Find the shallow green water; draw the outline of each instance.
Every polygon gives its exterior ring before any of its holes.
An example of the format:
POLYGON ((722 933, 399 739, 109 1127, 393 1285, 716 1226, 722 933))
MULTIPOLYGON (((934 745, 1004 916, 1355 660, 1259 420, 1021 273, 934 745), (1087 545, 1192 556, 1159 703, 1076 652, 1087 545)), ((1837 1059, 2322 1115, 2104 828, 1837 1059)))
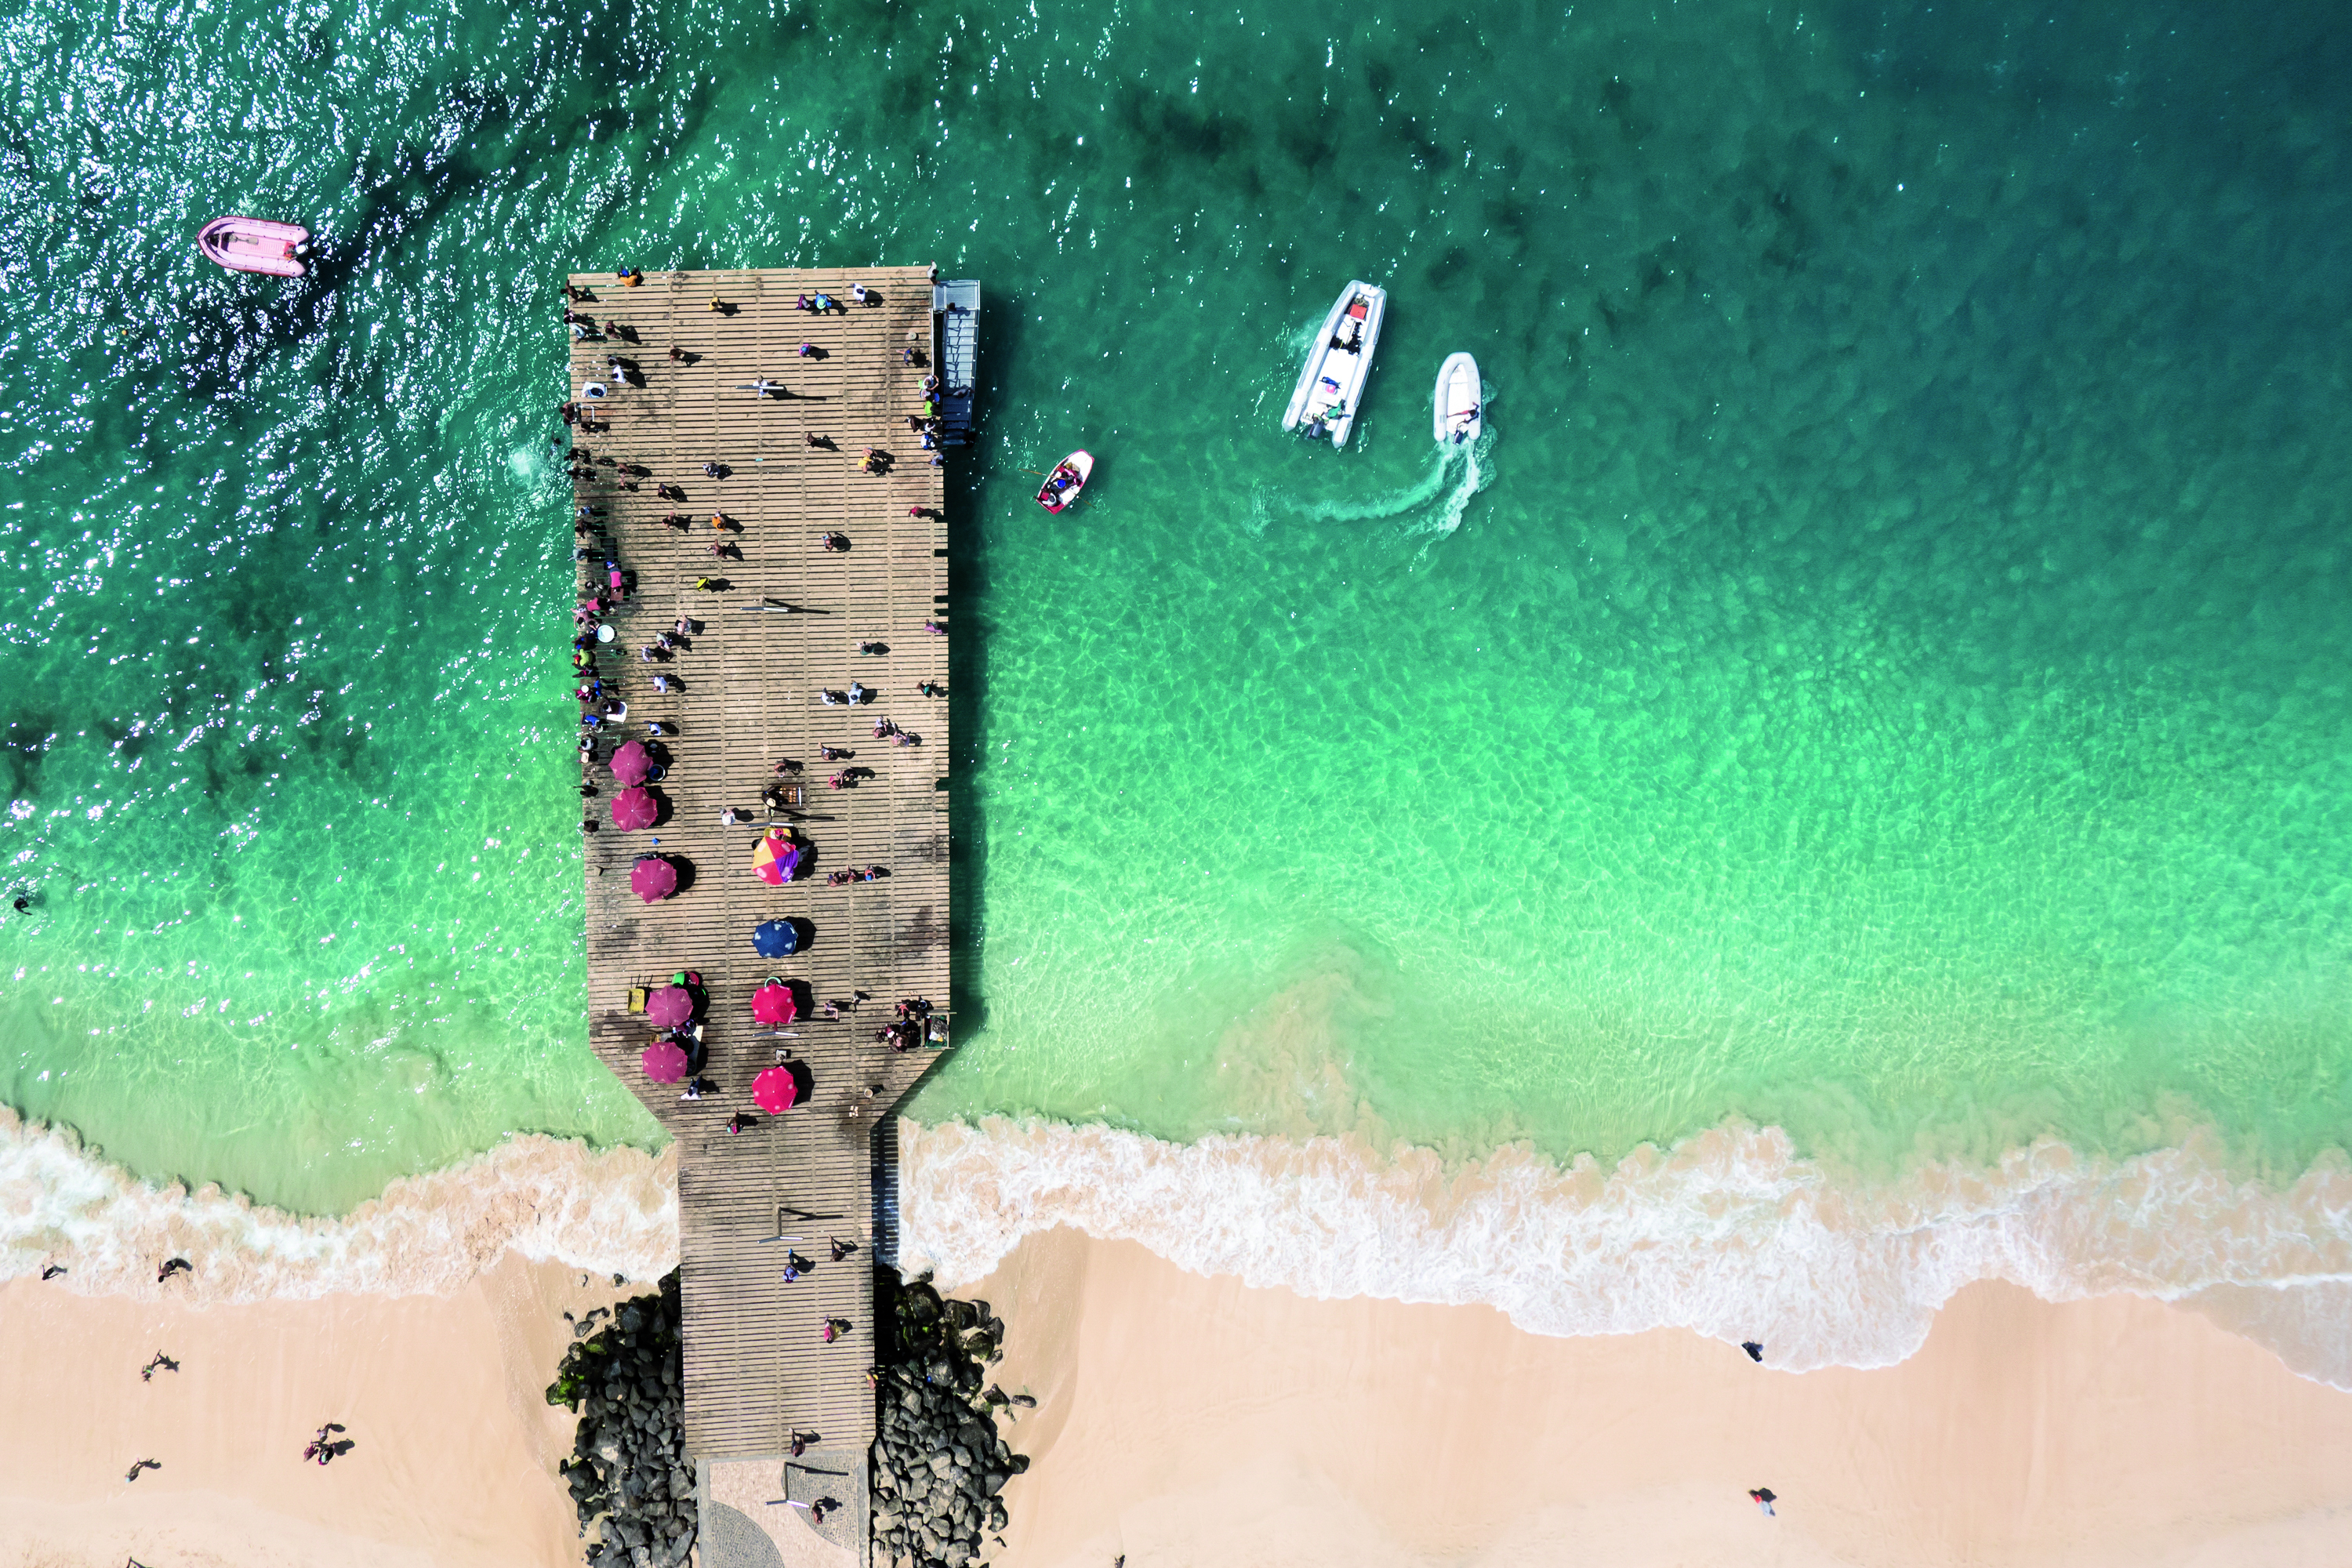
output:
POLYGON ((523 1128, 640 1140, 653 1129, 585 1052, 563 635, 563 494, 541 458, 562 359, 551 280, 566 268, 926 261, 984 281, 985 444, 966 468, 957 579, 964 1048, 922 1094, 924 1116, 1028 1110, 1185 1137, 1221 1128, 1361 1130, 1471 1152, 1507 1138, 1608 1154, 1739 1117, 1787 1126, 1806 1150, 1880 1170, 1925 1151, 1985 1154, 2040 1132, 2123 1152, 2210 1120, 2257 1162, 2290 1170, 2345 1139, 2352 1016, 2345 668, 2347 44, 2319 6, 2239 20, 2181 5, 2045 13, 1681 5, 1313 13, 1133 6, 624 5, 420 13, 236 4, 51 7, 1 24, 10 131, 0 178, 0 480, 6 857, 33 909, 0 924, 4 1096, 143 1173, 216 1179, 295 1206, 332 1209, 523 1128), (1392 303, 1356 447, 1305 450, 1273 429, 1305 336, 1350 274, 1386 282, 1392 303), (188 239, 216 211, 297 216, 328 238, 317 278, 297 287, 215 272, 188 239), (1477 353, 1492 399, 1478 493, 1428 440, 1429 378, 1454 348, 1477 353), (1096 500, 1061 523, 1027 504, 1024 470, 1079 445, 1100 455, 1096 500))

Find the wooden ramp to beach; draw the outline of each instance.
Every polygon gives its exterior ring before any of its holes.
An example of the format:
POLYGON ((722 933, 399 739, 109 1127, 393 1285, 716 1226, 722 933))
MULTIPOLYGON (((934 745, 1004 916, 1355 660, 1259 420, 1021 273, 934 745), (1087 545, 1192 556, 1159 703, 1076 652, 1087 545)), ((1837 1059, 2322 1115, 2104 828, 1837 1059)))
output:
POLYGON ((627 703, 626 720, 596 731, 599 760, 655 721, 677 727, 656 790, 667 814, 652 830, 618 832, 608 813, 614 784, 604 765, 585 765, 586 921, 593 1048, 672 1133, 678 1146, 687 1445, 705 1461, 782 1456, 798 1431, 835 1472, 855 1458, 857 1483, 786 1484, 794 1499, 831 1493, 848 1505, 824 1532, 864 1553, 864 1451, 873 1436, 873 1268, 879 1123, 932 1058, 928 1048, 901 1055, 874 1037, 901 997, 949 1002, 948 702, 917 688, 949 680, 947 584, 942 475, 909 428, 934 353, 931 278, 927 268, 660 273, 627 288, 604 274, 572 277, 602 335, 571 346, 572 395, 597 382, 609 395, 582 405, 599 427, 576 436, 595 470, 574 488, 599 529, 578 572, 583 595, 605 582, 605 552, 635 583, 596 668, 627 703), (646 1079, 638 1057, 657 1031, 629 1009, 630 991, 696 969, 708 987, 706 1076, 718 1090, 697 1102, 646 1079), (770 815, 761 797, 778 759, 801 761, 804 804, 783 813, 815 852, 798 880, 772 888, 754 876, 751 856, 770 815), (814 1087, 808 1101, 730 1134, 730 1116, 753 1110, 750 1084, 783 1049, 804 1064, 814 1087), (769 975, 805 983, 819 1011, 777 1034, 754 1026, 749 999, 769 975), (649 905, 631 892, 632 863, 656 851, 682 868, 680 891, 649 905), (804 921, 814 938, 790 958, 761 959, 751 947, 753 926, 782 916, 804 921), (829 789, 820 743, 849 749, 866 775, 852 788, 829 789), (695 626, 665 663, 637 657, 683 616, 695 626), (858 680, 878 694, 867 706, 826 707, 817 695, 858 680), (828 887, 828 871, 877 865, 882 879, 828 887), (822 316, 796 310, 796 299, 823 292, 845 308, 822 316), (816 1264, 796 1283, 782 1280, 787 1246, 816 1264), (883 717, 921 740, 908 746, 874 739, 883 717), (860 472, 866 447, 891 455, 882 474, 860 472), (821 1016, 824 1001, 856 1002, 837 1022, 821 1016), (834 1343, 821 1337, 828 1318, 851 1325, 834 1343), (830 531, 849 536, 845 553, 820 547, 830 531), (723 538, 741 558, 714 559, 708 547, 723 538), (614 357, 635 370, 625 385, 609 374, 614 357), (692 520, 683 533, 661 522, 671 512, 692 520), (834 1238, 858 1249, 835 1264, 834 1238))

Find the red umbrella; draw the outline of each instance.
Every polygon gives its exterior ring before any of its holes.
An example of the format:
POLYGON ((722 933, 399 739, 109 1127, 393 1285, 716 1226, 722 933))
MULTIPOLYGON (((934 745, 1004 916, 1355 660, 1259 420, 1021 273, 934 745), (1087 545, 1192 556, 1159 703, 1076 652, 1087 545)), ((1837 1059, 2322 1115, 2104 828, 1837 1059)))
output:
POLYGON ((796 1003, 791 990, 781 983, 772 980, 755 992, 751 1002, 755 1022, 764 1025, 780 1026, 791 1023, 796 1016, 796 1003))
POLYGON ((688 1054, 675 1042, 665 1039, 655 1042, 641 1054, 641 1065, 647 1079, 656 1083, 668 1084, 677 1082, 685 1075, 688 1063, 688 1054))
POLYGON ((631 741, 619 747, 614 752, 609 764, 612 774, 616 782, 625 786, 642 784, 649 775, 651 760, 642 742, 631 741))
POLYGON ((760 1109, 772 1114, 781 1114, 792 1108, 798 1097, 798 1087, 793 1073, 784 1066, 775 1066, 762 1071, 755 1079, 752 1085, 752 1098, 760 1109))
POLYGON ((613 796, 610 806, 612 818, 616 827, 625 830, 644 829, 653 826, 659 816, 658 802, 642 786, 624 790, 613 796))
POLYGON ((665 858, 654 854, 638 858, 632 869, 631 889, 646 902, 656 901, 672 894, 677 889, 677 875, 676 867, 665 858))
POLYGON ((693 1016, 694 1003, 691 994, 682 986, 669 985, 653 991, 646 1002, 646 1016, 649 1022, 659 1027, 669 1027, 685 1023, 693 1016))

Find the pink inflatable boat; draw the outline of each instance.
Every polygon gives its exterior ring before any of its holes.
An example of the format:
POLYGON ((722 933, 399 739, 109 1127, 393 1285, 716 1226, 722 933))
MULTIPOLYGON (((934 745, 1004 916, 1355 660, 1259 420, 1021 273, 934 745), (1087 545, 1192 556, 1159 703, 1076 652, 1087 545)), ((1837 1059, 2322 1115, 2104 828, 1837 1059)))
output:
POLYGON ((198 237, 198 247, 206 257, 226 268, 284 277, 302 277, 307 270, 296 252, 310 237, 306 229, 299 226, 245 216, 223 216, 206 225, 198 237))

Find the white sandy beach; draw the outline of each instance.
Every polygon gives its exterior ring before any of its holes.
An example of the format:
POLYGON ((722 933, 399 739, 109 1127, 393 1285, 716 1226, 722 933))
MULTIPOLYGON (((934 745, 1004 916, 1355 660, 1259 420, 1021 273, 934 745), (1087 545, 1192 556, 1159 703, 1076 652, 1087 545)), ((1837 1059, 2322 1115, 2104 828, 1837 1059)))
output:
MULTIPOLYGON (((2337 1564, 2352 1534, 2352 1396, 2293 1375, 2271 1352, 2189 1312, 2128 1296, 2053 1307, 2004 1284, 1971 1287, 1946 1310, 1921 1354, 1894 1369, 1780 1374, 1682 1331, 1570 1341, 1530 1336, 1488 1308, 1319 1300, 1185 1274, 1139 1247, 1057 1232, 1028 1239, 979 1288, 1011 1325, 1002 1384, 1039 1397, 1008 1434, 1034 1465, 1006 1491, 1013 1520, 998 1568, 1285 1564, 2337 1564), (1743 1494, 1756 1485, 1780 1493, 1780 1517, 1764 1520, 1743 1494)), ((571 1508, 552 1472, 571 1426, 541 1399, 573 1311, 615 1296, 608 1281, 512 1258, 455 1296, 209 1307, 79 1297, 30 1281, 0 1288, 0 1326, 14 1352, 0 1373, 0 1561, 47 1568, 341 1565, 528 1568, 578 1561, 571 1508), (323 1470, 297 1458, 311 1430, 329 1418, 344 1422, 358 1447, 323 1470), (184 1364, 142 1384, 137 1366, 159 1348, 184 1364), (131 1484, 123 1470, 141 1457, 164 1465, 131 1484)))
POLYGON ((633 1293, 554 1265, 531 1265, 510 1254, 492 1271, 451 1297, 357 1298, 195 1308, 174 1300, 75 1296, 58 1285, 20 1280, 0 1289, 0 1331, 11 1351, 0 1367, 0 1562, 25 1568, 122 1568, 127 1556, 150 1568, 542 1568, 578 1561, 570 1499, 554 1477, 554 1462, 570 1451, 571 1417, 542 1399, 570 1328, 561 1316, 633 1293), (323 1468, 299 1458, 313 1431, 329 1420, 342 1423, 355 1448, 323 1468), (160 1349, 182 1363, 142 1383, 138 1368, 160 1349), (141 1458, 162 1463, 131 1484, 124 1472, 141 1458))

